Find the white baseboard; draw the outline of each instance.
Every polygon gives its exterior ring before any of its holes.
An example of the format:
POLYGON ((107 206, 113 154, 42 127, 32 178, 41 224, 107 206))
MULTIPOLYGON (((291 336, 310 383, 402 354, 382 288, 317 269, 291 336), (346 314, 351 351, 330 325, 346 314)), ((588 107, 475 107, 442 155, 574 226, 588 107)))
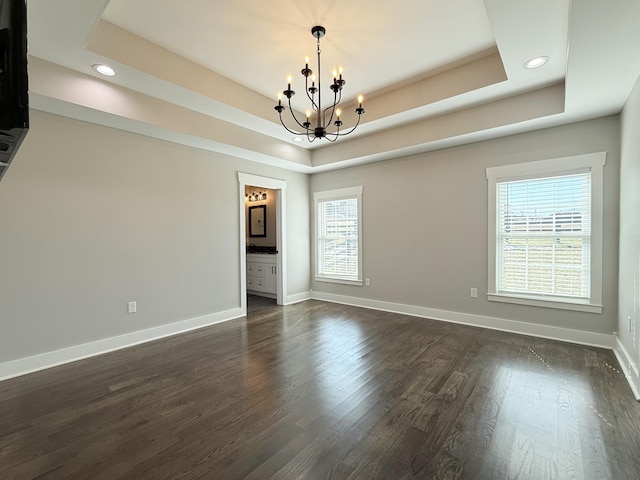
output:
POLYGON ((5 380, 38 371, 132 346, 227 321, 244 316, 242 309, 238 308, 146 329, 62 349, 11 361, 0 364, 0 381, 5 380))
POLYGON ((576 330, 491 317, 395 303, 332 294, 314 291, 311 296, 314 299, 390 312, 443 321, 532 336, 603 348, 612 349, 614 344, 614 336, 612 335, 576 330))
POLYGON ((615 355, 632 390, 637 400, 640 401, 640 375, 638 369, 638 367, 626 349, 617 336, 616 336, 613 350, 615 355))
MULTIPOLYGON (((604 348, 612 349, 625 373, 636 398, 640 400, 640 376, 636 366, 619 340, 612 335, 601 334, 477 315, 395 303, 317 292, 305 292, 286 296, 286 305, 312 299, 396 313, 467 325, 604 348)), ((7 362, 0 364, 0 381, 136 345, 235 319, 244 316, 242 309, 238 308, 212 314, 83 344, 7 362)))
POLYGON ((307 291, 308 292, 304 292, 287 296, 285 301, 285 305, 289 305, 302 302, 311 299, 311 292, 307 291))

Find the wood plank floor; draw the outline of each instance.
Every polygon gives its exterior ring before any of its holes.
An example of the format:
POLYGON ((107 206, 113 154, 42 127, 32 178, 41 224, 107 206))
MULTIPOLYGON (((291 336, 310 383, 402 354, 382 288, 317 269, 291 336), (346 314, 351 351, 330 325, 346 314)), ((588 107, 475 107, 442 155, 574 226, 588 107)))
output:
POLYGON ((640 479, 640 410, 611 351, 308 300, 295 306, 262 308, 248 317, 0 383, 0 479, 10 479, 413 479, 640 479))
POLYGON ((247 312, 249 315, 254 313, 262 309, 275 306, 277 305, 277 301, 271 298, 248 294, 247 297, 247 312))

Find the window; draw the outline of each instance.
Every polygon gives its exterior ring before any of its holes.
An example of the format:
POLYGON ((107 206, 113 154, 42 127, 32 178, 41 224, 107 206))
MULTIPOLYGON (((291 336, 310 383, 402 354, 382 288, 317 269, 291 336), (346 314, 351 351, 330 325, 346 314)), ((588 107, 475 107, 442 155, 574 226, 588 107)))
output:
POLYGON ((489 182, 489 273, 488 300, 593 312, 602 312, 602 194, 603 168, 606 157, 605 152, 529 163, 488 168, 487 175, 489 182))
POLYGON ((314 193, 314 197, 316 221, 315 237, 316 255, 316 267, 315 276, 316 280, 339 283, 362 285, 361 213, 362 209, 362 186, 314 193))

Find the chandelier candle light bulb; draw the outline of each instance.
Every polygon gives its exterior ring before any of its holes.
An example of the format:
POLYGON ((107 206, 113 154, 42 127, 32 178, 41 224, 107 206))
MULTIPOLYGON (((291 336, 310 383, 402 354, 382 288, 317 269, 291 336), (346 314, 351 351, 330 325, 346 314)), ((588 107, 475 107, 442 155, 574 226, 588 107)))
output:
POLYGON ((331 142, 335 142, 340 137, 352 133, 360 123, 361 116, 365 111, 362 106, 363 98, 361 94, 358 98, 358 107, 353 110, 358 116, 356 124, 347 131, 339 130, 343 123, 340 119, 341 110, 337 108, 342 99, 342 90, 346 82, 343 78, 343 66, 333 69, 333 81, 329 88, 333 93, 333 102, 327 107, 323 107, 322 102, 321 79, 320 75, 321 69, 320 59, 321 61, 320 39, 326 34, 326 29, 321 26, 314 26, 311 30, 312 35, 317 41, 317 68, 316 72, 310 69, 308 56, 304 58, 305 65, 301 72, 305 79, 305 93, 311 104, 311 109, 306 111, 306 120, 301 122, 292 108, 291 99, 296 93, 291 88, 292 78, 290 74, 287 78, 287 89, 278 95, 278 104, 273 108, 278 112, 280 121, 284 128, 289 132, 298 136, 306 136, 309 142, 313 142, 316 138, 324 138, 331 142), (289 109, 294 122, 303 129, 302 133, 286 126, 282 114, 286 108, 282 103, 282 96, 286 96, 289 109), (316 126, 312 127, 311 117, 315 113, 316 126), (331 126, 335 127, 335 131, 327 131, 331 126), (311 86, 309 86, 309 78, 311 78, 311 86))

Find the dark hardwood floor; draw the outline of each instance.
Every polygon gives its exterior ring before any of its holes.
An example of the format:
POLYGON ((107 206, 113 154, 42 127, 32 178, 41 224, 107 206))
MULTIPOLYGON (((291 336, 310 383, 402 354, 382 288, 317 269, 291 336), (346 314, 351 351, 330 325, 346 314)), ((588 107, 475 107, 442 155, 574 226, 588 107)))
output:
POLYGON ((0 479, 12 479, 411 479, 640 479, 640 409, 611 351, 314 301, 291 306, 260 309, 248 317, 0 383, 0 479))
POLYGON ((248 294, 247 297, 247 312, 249 315, 254 313, 265 308, 273 307, 277 305, 277 301, 271 298, 248 294))

